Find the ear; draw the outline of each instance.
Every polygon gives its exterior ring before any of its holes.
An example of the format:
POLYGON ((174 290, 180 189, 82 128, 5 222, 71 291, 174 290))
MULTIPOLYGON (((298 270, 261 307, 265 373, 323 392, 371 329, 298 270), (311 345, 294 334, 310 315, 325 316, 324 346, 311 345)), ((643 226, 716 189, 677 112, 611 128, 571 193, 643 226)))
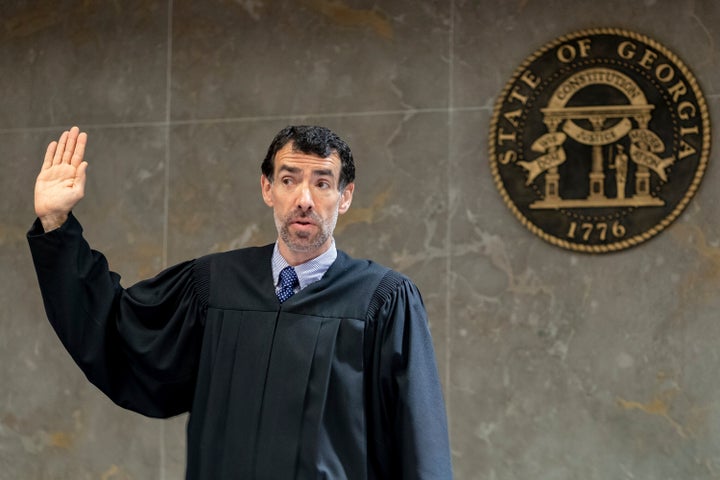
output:
POLYGON ((341 197, 338 209, 338 214, 343 214, 347 212, 350 207, 355 186, 355 183, 349 183, 344 189, 342 193, 341 192, 341 197))
POLYGON ((263 174, 262 174, 260 179, 262 196, 264 201, 268 206, 273 207, 273 201, 271 193, 272 186, 272 182, 263 174))

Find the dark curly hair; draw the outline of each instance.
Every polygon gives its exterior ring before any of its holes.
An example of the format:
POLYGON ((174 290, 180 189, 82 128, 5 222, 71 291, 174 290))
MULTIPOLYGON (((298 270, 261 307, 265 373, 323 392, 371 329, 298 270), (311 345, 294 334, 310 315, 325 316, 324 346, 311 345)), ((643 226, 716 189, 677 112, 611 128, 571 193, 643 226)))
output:
POLYGON ((326 158, 336 151, 341 161, 341 170, 339 180, 339 190, 342 190, 355 179, 355 169, 353 157, 350 148, 344 141, 328 128, 317 126, 299 125, 295 126, 287 126, 276 135, 269 147, 261 166, 262 173, 268 180, 273 181, 274 163, 274 158, 277 152, 289 142, 293 142, 293 150, 308 154, 314 154, 326 158))

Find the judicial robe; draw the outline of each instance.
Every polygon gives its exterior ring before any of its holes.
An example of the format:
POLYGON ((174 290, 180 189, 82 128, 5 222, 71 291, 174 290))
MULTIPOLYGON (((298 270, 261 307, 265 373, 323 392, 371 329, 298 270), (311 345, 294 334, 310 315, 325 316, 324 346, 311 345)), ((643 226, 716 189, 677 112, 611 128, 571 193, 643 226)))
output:
POLYGON ((271 270, 272 245, 213 254, 173 266, 154 277, 124 290, 116 273, 109 271, 106 259, 83 239, 81 226, 72 214, 63 226, 46 234, 37 220, 27 235, 48 317, 57 335, 89 380, 118 405, 151 417, 168 417, 190 411, 187 429, 187 479, 445 479, 452 478, 445 411, 424 307, 418 289, 405 277, 373 262, 353 259, 341 251, 321 280, 311 284, 282 304, 276 299, 271 270))

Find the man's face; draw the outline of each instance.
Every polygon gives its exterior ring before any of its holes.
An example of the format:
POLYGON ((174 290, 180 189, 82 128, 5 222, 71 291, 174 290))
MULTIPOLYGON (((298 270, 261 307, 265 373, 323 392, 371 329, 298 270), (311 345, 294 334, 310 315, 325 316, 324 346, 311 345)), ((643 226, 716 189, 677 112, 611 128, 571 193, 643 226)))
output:
POLYGON ((275 221, 278 232, 280 253, 292 264, 298 264, 311 259, 325 252, 331 244, 332 236, 339 214, 345 213, 350 206, 354 189, 353 183, 347 185, 342 192, 338 190, 341 162, 338 156, 335 152, 326 158, 293 150, 291 141, 277 152, 274 159, 274 173, 272 183, 263 175, 260 180, 264 202, 273 208, 275 221))

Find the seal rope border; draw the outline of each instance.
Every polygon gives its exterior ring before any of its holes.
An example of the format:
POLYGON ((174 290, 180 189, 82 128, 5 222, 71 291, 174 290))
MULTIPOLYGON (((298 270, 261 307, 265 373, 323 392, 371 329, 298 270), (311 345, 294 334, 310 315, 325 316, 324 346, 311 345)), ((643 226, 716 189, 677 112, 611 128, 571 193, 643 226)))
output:
POLYGON ((703 93, 695 77, 685 63, 666 47, 655 40, 642 34, 619 28, 601 27, 575 31, 556 38, 543 46, 528 57, 517 67, 510 80, 505 85, 496 101, 490 125, 489 144, 489 160, 493 180, 503 200, 523 226, 547 242, 565 249, 589 253, 605 253, 619 251, 635 246, 648 240, 662 231, 680 216, 698 189, 708 165, 711 142, 710 119, 707 104, 703 93), (497 126, 503 103, 511 88, 532 63, 550 50, 563 43, 585 36, 594 35, 618 35, 642 42, 657 50, 670 60, 674 65, 684 75, 696 98, 700 113, 703 132, 699 163, 692 181, 685 194, 672 211, 653 227, 630 238, 605 245, 584 245, 567 241, 545 232, 527 219, 512 201, 503 184, 497 165, 495 140, 497 136, 497 126))

